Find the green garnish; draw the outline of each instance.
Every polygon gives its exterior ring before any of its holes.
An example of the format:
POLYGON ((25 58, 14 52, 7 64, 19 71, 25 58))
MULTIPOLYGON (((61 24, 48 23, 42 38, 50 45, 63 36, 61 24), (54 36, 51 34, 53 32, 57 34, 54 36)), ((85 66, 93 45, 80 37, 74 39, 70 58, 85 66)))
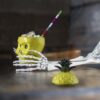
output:
POLYGON ((59 66, 55 66, 58 68, 63 72, 67 72, 71 70, 73 67, 70 67, 71 62, 67 59, 63 59, 58 63, 62 66, 61 67, 59 66))

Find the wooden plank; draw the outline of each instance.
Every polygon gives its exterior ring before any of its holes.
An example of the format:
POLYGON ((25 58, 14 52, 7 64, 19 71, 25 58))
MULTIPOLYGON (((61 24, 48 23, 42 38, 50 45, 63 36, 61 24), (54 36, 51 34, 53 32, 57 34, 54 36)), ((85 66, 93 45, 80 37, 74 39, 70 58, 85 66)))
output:
POLYGON ((61 51, 53 52, 44 53, 44 54, 48 59, 49 60, 55 60, 68 59, 74 58, 80 56, 81 52, 81 50, 78 50, 74 49, 72 50, 68 50, 64 51, 66 50, 61 51))
POLYGON ((86 68, 88 67, 84 66, 83 67, 75 69, 73 71, 79 79, 80 81, 79 85, 74 86, 70 87, 64 86, 66 87, 61 87, 53 85, 51 82, 53 75, 57 73, 59 71, 47 72, 25 72, 11 73, 5 74, 0 76, 0 99, 3 100, 10 100, 14 99, 19 100, 25 100, 26 97, 27 99, 28 100, 33 100, 31 99, 42 100, 62 100, 68 99, 71 100, 75 99, 80 100, 89 100, 89 99, 93 100, 95 99, 99 100, 100 98, 100 79, 99 81, 100 74, 100 70, 91 68, 86 68))

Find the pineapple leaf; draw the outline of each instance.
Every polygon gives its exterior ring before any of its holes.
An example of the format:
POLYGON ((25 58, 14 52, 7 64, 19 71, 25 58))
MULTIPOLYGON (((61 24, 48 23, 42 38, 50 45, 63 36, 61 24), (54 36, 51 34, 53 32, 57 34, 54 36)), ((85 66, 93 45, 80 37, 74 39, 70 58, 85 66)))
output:
POLYGON ((68 59, 63 59, 58 63, 61 65, 60 70, 64 72, 65 72, 69 71, 73 68, 69 67, 71 63, 68 59))
POLYGON ((57 67, 60 71, 62 68, 58 66, 54 66, 57 67))

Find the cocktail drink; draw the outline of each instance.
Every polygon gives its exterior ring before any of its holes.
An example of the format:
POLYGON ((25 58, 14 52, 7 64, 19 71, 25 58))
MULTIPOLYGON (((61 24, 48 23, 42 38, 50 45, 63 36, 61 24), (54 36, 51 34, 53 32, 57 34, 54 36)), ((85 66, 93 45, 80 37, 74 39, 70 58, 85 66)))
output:
MULTIPOLYGON (((22 35, 18 37, 18 45, 16 51, 15 51, 18 56, 26 55, 30 55, 39 56, 31 51, 34 50, 35 50, 39 52, 42 52, 44 48, 45 44, 45 38, 43 36, 37 35, 36 36, 35 32, 30 32, 26 34, 22 34, 22 35)), ((21 59, 20 57, 19 59, 21 59)))

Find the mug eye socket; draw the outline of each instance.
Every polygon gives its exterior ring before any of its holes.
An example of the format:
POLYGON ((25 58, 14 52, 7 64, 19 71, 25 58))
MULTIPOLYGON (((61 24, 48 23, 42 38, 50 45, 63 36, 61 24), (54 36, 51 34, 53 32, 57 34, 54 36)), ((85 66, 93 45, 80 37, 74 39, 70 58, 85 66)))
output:
POLYGON ((21 48, 21 43, 20 46, 21 48))
POLYGON ((26 45, 25 43, 25 49, 29 48, 28 47, 27 43, 26 45))

